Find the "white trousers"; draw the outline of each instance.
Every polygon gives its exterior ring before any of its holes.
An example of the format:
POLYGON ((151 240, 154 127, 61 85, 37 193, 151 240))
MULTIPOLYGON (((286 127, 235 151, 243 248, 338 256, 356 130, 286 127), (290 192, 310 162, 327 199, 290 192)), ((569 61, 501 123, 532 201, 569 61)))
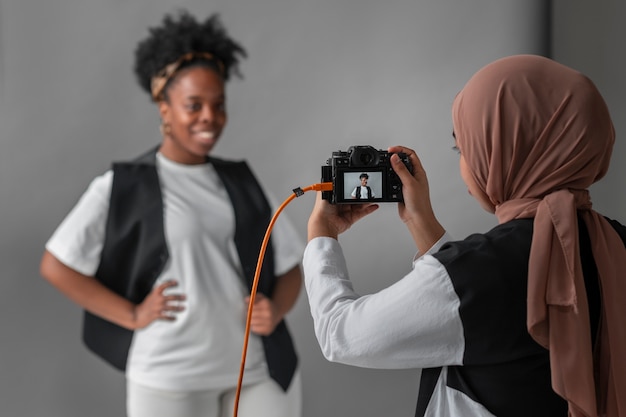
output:
MULTIPOLYGON (((151 388, 127 381, 127 417, 233 417, 236 388, 224 390, 192 391, 167 391, 151 388)), ((277 383, 271 379, 259 383, 243 386, 241 391, 239 400, 238 417, 301 417, 302 395, 300 370, 297 370, 287 392, 283 391, 277 383)))

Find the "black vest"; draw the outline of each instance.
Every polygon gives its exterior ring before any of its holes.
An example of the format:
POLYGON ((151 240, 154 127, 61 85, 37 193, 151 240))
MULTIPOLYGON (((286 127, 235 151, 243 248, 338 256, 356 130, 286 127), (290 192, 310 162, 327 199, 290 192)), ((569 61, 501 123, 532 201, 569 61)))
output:
MULTIPOLYGON (((361 186, 357 186, 355 192, 356 190, 356 196, 355 194, 356 199, 361 199, 361 186)), ((368 186, 366 186, 366 187, 368 191, 368 200, 373 200, 371 188, 368 186)))
MULTIPOLYGON (((104 244, 96 278, 107 287, 137 305, 149 294, 157 278, 162 271, 169 257, 164 231, 162 194, 155 164, 156 148, 131 162, 113 163, 114 174, 104 244)), ((227 191, 235 211, 235 242, 248 288, 252 287, 261 244, 272 216, 271 208, 258 182, 245 162, 226 161, 216 158, 208 158, 215 168, 227 191)), ((125 370, 133 332, 85 311, 83 327, 83 339, 87 347, 117 369, 125 370)), ((272 334, 262 339, 270 376, 286 391, 297 366, 297 358, 292 340, 285 322, 281 321, 272 334)), ((271 297, 275 284, 273 252, 270 239, 262 267, 257 291, 271 297)))
MULTIPOLYGON (((462 366, 447 367, 446 385, 479 403, 496 416, 550 417, 567 416, 567 403, 553 391, 551 384, 550 353, 531 338, 526 328, 528 261, 533 232, 533 219, 517 219, 497 226, 486 234, 477 234, 457 242, 449 242, 433 255, 446 269, 460 301, 459 313, 464 329, 465 349, 462 366)), ((601 299, 596 266, 593 258, 590 239, 584 222, 579 218, 578 222, 580 253, 589 306, 592 340, 593 344, 600 318, 601 299)), ((442 371, 442 367, 422 369, 415 417, 424 417, 442 371)), ((607 219, 618 233, 626 245, 626 228, 617 222, 607 219)))

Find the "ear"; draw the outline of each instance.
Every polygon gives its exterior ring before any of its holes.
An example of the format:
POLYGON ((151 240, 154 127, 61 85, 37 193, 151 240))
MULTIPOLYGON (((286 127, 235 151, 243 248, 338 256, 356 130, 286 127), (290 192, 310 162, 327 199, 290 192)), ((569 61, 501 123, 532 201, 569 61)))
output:
POLYGON ((158 107, 161 119, 164 122, 168 122, 170 110, 170 106, 169 105, 165 100, 162 100, 158 102, 158 107))

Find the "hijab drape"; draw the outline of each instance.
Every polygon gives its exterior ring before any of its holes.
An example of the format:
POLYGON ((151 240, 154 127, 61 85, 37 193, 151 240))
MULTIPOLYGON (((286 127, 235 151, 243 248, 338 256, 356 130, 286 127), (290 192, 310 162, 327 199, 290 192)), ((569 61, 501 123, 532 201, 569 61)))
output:
POLYGON ((626 416, 626 325, 622 324, 626 316, 626 251, 619 236, 604 217, 592 209, 588 188, 605 175, 608 169, 614 141, 614 130, 606 104, 594 84, 579 72, 546 58, 532 55, 518 55, 498 60, 484 67, 473 76, 454 100, 452 112, 457 144, 477 184, 496 207, 496 215, 500 223, 519 218, 534 218, 534 230, 529 259, 527 313, 527 328, 533 339, 549 350, 553 390, 568 401, 570 417, 626 416), (601 290, 601 318, 595 348, 592 343, 588 306, 579 250, 577 216, 581 216, 589 232, 601 290))

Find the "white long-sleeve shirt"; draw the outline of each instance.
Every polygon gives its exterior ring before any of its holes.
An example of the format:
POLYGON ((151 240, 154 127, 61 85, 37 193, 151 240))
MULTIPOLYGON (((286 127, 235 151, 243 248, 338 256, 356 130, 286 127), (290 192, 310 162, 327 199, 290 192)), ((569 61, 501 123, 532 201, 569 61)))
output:
POLYGON ((374 294, 359 296, 352 288, 341 247, 335 239, 322 237, 314 239, 307 246, 304 256, 305 283, 310 303, 316 334, 324 356, 331 361, 364 367, 392 369, 407 368, 419 368, 462 363, 463 347, 463 329, 458 312, 459 301, 444 266, 430 255, 438 250, 450 237, 446 234, 429 251, 414 261, 414 269, 406 276, 392 285, 374 294))

